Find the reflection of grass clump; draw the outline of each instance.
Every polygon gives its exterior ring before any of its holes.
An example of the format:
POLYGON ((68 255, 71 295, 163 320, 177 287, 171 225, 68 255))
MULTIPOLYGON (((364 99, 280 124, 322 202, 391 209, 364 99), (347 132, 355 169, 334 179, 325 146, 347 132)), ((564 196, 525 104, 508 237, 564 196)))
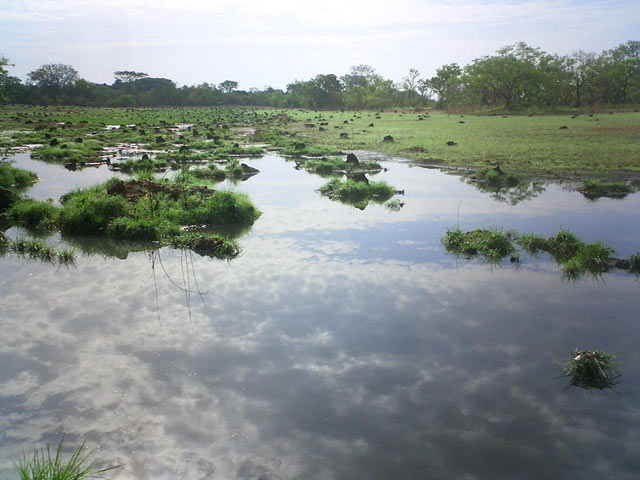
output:
POLYGON ((608 183, 595 180, 586 180, 583 185, 579 190, 583 195, 589 199, 595 199, 603 197, 618 198, 622 198, 634 191, 625 181, 610 182, 608 183))
POLYGON ((511 241, 512 234, 498 229, 493 230, 479 229, 468 232, 463 232, 460 228, 452 230, 448 230, 442 240, 442 243, 446 250, 457 255, 462 255, 469 258, 477 255, 481 255, 490 261, 496 262, 515 253, 515 249, 511 241))
POLYGON ((343 172, 362 171, 368 172, 381 170, 382 167, 376 162, 359 162, 358 164, 345 162, 340 157, 324 157, 319 159, 307 159, 301 162, 302 168, 311 172, 321 174, 327 174, 343 172))
POLYGON ((18 238, 9 242, 9 249, 14 253, 21 256, 27 256, 33 259, 38 259, 44 262, 53 263, 57 263, 63 265, 72 265, 75 260, 75 253, 73 249, 63 249, 59 250, 38 240, 29 240, 18 238))
POLYGON ((355 203, 365 201, 373 201, 377 203, 383 203, 391 198, 394 194, 395 190, 385 182, 360 182, 352 180, 341 181, 340 179, 335 178, 323 186, 317 191, 333 200, 338 200, 347 203, 355 203))
POLYGON ((11 189, 21 189, 36 181, 38 178, 36 174, 32 172, 15 167, 6 162, 0 162, 0 187, 11 189))
POLYGON ((602 390, 603 389, 611 388, 617 384, 616 380, 620 375, 617 364, 614 361, 615 356, 599 350, 589 351, 580 351, 576 349, 572 354, 572 358, 565 368, 563 374, 570 378, 569 386, 576 386, 581 388, 602 390))
POLYGON ((477 170, 469 177, 479 183, 485 184, 494 188, 509 187, 514 187, 521 181, 518 177, 512 174, 506 174, 498 167, 485 167, 477 170))

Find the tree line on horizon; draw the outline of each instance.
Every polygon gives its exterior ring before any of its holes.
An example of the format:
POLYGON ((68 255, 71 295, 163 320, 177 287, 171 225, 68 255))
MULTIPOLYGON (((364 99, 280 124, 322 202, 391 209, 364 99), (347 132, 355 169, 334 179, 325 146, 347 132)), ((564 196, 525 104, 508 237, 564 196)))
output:
POLYGON ((146 73, 123 70, 114 72, 114 84, 98 84, 82 79, 72 65, 47 64, 29 73, 26 84, 7 72, 8 60, 0 57, 0 103, 40 105, 65 105, 115 107, 204 106, 234 105, 328 109, 380 109, 392 107, 422 107, 519 110, 534 109, 552 110, 556 108, 631 105, 640 104, 640 41, 629 41, 611 50, 606 50, 599 54, 580 51, 566 56, 550 54, 521 42, 499 49, 495 54, 477 58, 464 67, 451 63, 438 68, 434 77, 422 78, 417 69, 411 69, 398 84, 378 74, 373 67, 366 65, 353 66, 348 74, 339 77, 334 74, 320 74, 306 81, 293 81, 284 90, 267 87, 263 89, 238 90, 238 82, 227 80, 217 85, 209 83, 179 87, 170 79, 149 77, 146 73))

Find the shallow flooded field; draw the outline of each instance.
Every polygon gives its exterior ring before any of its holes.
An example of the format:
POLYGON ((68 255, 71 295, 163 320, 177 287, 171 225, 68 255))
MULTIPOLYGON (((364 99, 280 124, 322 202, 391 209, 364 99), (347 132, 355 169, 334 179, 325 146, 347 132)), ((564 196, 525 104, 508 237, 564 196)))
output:
MULTIPOLYGON (((604 241, 623 257, 640 251, 640 194, 591 201, 565 185, 547 184, 519 203, 502 202, 451 175, 387 159, 379 161, 388 170, 373 177, 404 191, 399 212, 372 203, 363 210, 322 197, 316 191, 325 181, 272 154, 248 162, 261 172, 245 182, 225 185, 247 193, 263 214, 239 241, 244 252, 229 263, 170 248, 126 253, 113 242, 50 238, 50 242, 72 243, 79 254, 75 267, 57 267, 7 254, 0 259, 0 320, 0 468, 10 480, 13 462, 37 445, 56 444, 64 433, 69 449, 85 440, 100 461, 125 466, 106 475, 117 479, 336 479, 635 478, 640 468, 640 329, 640 282, 623 270, 569 282, 547 253, 497 265, 447 255, 439 240, 448 228, 500 228, 550 235, 565 227, 587 242, 604 241), (574 348, 616 352, 622 376, 615 389, 600 392, 567 387, 568 379, 560 375, 574 348)), ((27 194, 37 198, 57 198, 70 189, 103 181, 113 175, 105 166, 70 172, 61 166, 33 161, 24 153, 15 165, 35 171, 41 179, 27 194)))

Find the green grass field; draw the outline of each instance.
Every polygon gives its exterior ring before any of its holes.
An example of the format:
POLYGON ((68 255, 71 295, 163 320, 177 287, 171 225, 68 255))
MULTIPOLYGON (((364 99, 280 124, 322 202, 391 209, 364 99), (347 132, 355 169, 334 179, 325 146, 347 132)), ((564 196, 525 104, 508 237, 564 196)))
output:
POLYGON ((640 112, 608 112, 556 115, 457 115, 434 111, 428 113, 402 112, 319 112, 290 110, 286 113, 294 120, 287 128, 307 138, 311 142, 339 147, 343 150, 365 149, 413 159, 426 164, 460 167, 477 167, 491 165, 501 165, 503 169, 516 173, 564 175, 585 174, 640 174, 640 112), (393 136, 393 142, 383 142, 384 136, 393 136))
POLYGON ((320 155, 364 149, 412 159, 418 162, 446 167, 479 167, 500 165, 505 172, 533 176, 595 175, 640 177, 640 112, 603 111, 575 114, 498 115, 450 114, 438 111, 351 112, 238 108, 180 108, 144 109, 61 107, 57 108, 6 106, 0 109, 0 149, 35 143, 45 145, 32 151, 32 156, 49 161, 81 164, 97 160, 104 148, 127 142, 165 151, 169 163, 223 159, 233 155, 260 154, 262 150, 242 148, 242 144, 254 141, 269 143, 289 155, 320 155), (193 130, 176 130, 176 124, 193 124, 193 130), (255 128, 261 132, 260 138, 246 133, 255 128), (394 141, 383 141, 386 136, 392 137, 394 141), (118 129, 109 129, 108 125, 117 125, 118 129))

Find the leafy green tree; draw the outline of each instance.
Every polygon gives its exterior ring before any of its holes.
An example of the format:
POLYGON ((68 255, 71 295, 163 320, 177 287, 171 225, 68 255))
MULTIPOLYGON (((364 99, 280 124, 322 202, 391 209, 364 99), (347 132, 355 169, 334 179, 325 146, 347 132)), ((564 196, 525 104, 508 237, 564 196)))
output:
POLYGON ((28 74, 29 83, 36 85, 41 88, 55 88, 59 89, 66 86, 73 85, 79 78, 78 72, 71 66, 59 63, 54 64, 46 64, 28 74))
POLYGON ((230 80, 225 80, 219 84, 218 88, 224 92, 225 93, 230 93, 238 88, 238 82, 230 80))
POLYGON ((428 88, 438 97, 437 104, 440 107, 445 107, 452 103, 457 99, 462 83, 462 70, 456 62, 451 64, 445 65, 436 70, 436 75, 428 80, 428 88))
POLYGON ((147 73, 124 70, 119 71, 115 71, 114 76, 117 82, 125 83, 137 80, 148 77, 147 73))

